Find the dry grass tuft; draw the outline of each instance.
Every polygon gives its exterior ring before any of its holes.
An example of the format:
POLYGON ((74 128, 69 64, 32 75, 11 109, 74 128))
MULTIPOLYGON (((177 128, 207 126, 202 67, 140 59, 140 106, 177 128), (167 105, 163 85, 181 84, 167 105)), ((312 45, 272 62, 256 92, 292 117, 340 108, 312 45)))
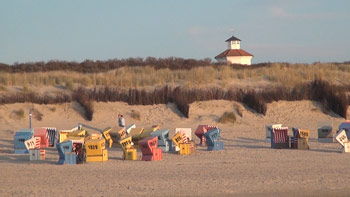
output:
POLYGON ((31 91, 31 89, 26 85, 24 85, 22 89, 22 92, 25 93, 30 93, 31 91))
POLYGON ((235 116, 234 112, 224 112, 219 119, 218 122, 223 124, 230 123, 234 124, 236 120, 236 116, 235 116))
POLYGON ((138 120, 142 119, 141 118, 141 116, 139 112, 134 110, 132 110, 130 115, 133 119, 138 120))
POLYGON ((65 84, 66 89, 69 89, 67 90, 73 91, 74 87, 73 83, 71 81, 67 81, 65 84))
POLYGON ((24 117, 24 110, 22 109, 17 110, 13 111, 13 115, 15 115, 13 117, 18 120, 25 118, 24 117))
POLYGON ((34 118, 39 121, 41 121, 43 116, 43 114, 39 111, 37 109, 33 109, 32 113, 34 118))
POLYGON ((3 91, 7 91, 7 89, 4 85, 0 85, 0 92, 3 91))

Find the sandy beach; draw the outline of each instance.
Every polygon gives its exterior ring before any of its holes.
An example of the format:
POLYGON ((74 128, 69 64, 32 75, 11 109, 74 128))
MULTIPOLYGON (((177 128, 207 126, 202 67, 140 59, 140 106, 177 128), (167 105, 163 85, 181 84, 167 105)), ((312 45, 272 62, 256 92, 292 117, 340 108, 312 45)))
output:
POLYGON ((321 197, 350 196, 350 45, 349 33, 350 1, 303 0, 195 1, 13 1, 0 1, 0 197, 20 196, 65 197, 174 196, 255 196, 298 197, 310 196, 321 197))
MULTIPOLYGON (((189 118, 183 117, 173 104, 146 106, 130 106, 125 103, 118 102, 112 103, 94 103, 95 114, 92 121, 86 121, 82 113, 82 109, 77 103, 69 103, 57 105, 39 105, 27 103, 0 105, 0 168, 0 196, 220 196, 300 196, 348 196, 350 154, 341 153, 342 149, 341 145, 337 143, 318 143, 317 138, 317 129, 319 122, 327 122, 332 123, 335 130, 345 120, 337 115, 333 114, 325 114, 318 103, 307 101, 292 102, 282 101, 269 104, 266 115, 257 114, 239 103, 220 100, 216 101, 196 102, 190 105, 189 118), (160 124, 160 128, 170 129, 170 137, 174 134, 175 128, 180 127, 192 128, 193 138, 197 145, 197 152, 192 155, 179 155, 171 153, 164 153, 162 161, 147 162, 143 161, 122 161, 122 150, 115 144, 109 150, 109 161, 102 163, 88 163, 81 165, 57 165, 58 155, 56 148, 47 148, 46 160, 30 162, 27 155, 13 155, 13 136, 17 130, 29 127, 28 114, 30 106, 39 111, 43 114, 41 122, 33 118, 33 127, 55 127, 59 130, 71 128, 79 123, 90 125, 101 129, 110 126, 117 130, 117 114, 122 113, 126 118, 126 124, 135 123, 137 127, 149 127, 160 124), (279 123, 289 127, 289 136, 293 127, 311 130, 311 135, 309 140, 310 150, 278 149, 270 149, 270 143, 265 141, 265 124, 279 123), (205 147, 198 146, 200 140, 193 134, 199 124, 217 125, 221 129, 225 151, 206 151, 205 147), (221 124, 217 121, 224 111, 234 111, 238 108, 242 111, 242 117, 236 113, 237 120, 235 124, 221 124), (13 111, 22 109, 26 112, 24 117, 20 119, 13 116, 13 111), (138 111, 141 116, 141 120, 135 120, 130 116, 132 110, 138 111)), ((143 154, 138 150, 138 156, 143 154)))

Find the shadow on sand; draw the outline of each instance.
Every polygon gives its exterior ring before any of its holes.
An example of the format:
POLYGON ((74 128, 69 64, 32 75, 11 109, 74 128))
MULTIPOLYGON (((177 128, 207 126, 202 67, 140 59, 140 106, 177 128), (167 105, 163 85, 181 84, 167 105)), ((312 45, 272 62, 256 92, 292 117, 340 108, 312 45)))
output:
POLYGON ((43 164, 57 164, 58 159, 48 159, 36 161, 29 161, 29 155, 27 154, 17 154, 11 153, 13 154, 0 155, 0 164, 3 163, 20 164, 36 164, 34 163, 43 164))
POLYGON ((1 151, 1 150, 6 149, 12 149, 12 151, 14 147, 14 143, 13 141, 15 140, 11 139, 0 139, 0 153, 1 151))
POLYGON ((230 139, 222 138, 223 141, 229 142, 233 142, 233 144, 226 144, 223 146, 228 147, 246 148, 251 149, 266 149, 270 148, 269 146, 259 145, 257 144, 260 144, 266 140, 262 139, 251 138, 243 137, 239 137, 235 139, 230 139))

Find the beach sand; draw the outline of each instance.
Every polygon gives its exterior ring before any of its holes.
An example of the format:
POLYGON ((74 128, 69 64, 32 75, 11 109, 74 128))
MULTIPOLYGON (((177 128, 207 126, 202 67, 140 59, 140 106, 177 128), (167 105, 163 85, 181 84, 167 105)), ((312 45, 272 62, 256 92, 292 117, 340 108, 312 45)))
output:
MULTIPOLYGON (((111 103, 94 103, 94 116, 92 122, 84 119, 82 108, 76 103, 69 103, 57 105, 39 105, 27 103, 0 105, 0 196, 187 196, 230 196, 234 195, 245 196, 294 196, 298 195, 319 196, 348 196, 348 190, 350 183, 350 154, 341 153, 342 147, 337 143, 318 143, 317 138, 317 129, 319 122, 327 122, 332 123, 335 130, 345 120, 334 114, 324 114, 318 103, 307 101, 290 102, 282 101, 269 104, 266 115, 257 114, 237 102, 221 101, 215 101, 197 102, 190 105, 189 118, 183 117, 173 104, 146 106, 130 106, 125 103, 117 102, 111 103), (21 128, 29 128, 28 113, 31 106, 43 114, 41 122, 33 117, 33 127, 55 127, 59 130, 72 128, 79 123, 85 124, 102 129, 109 126, 118 131, 117 120, 118 113, 124 114, 127 124, 135 123, 137 127, 149 127, 160 124, 160 128, 170 129, 170 136, 174 134, 175 128, 182 127, 192 128, 193 138, 198 146, 199 140, 193 133, 199 124, 217 125, 221 130, 225 151, 206 151, 205 147, 197 146, 196 154, 190 155, 179 155, 171 153, 163 153, 163 160, 150 162, 140 161, 122 161, 122 150, 115 144, 108 150, 109 160, 103 163, 88 163, 81 165, 57 165, 58 155, 56 148, 47 148, 46 161, 28 161, 28 155, 13 155, 13 135, 21 128), (270 142, 265 142, 265 124, 279 123, 289 127, 289 132, 291 136, 291 128, 296 127, 311 130, 311 135, 309 140, 310 150, 278 149, 270 149, 270 142), (235 124, 218 124, 218 119, 226 111, 235 111, 237 120, 235 124), (131 110, 139 111, 141 117, 140 121, 131 118, 131 110), (13 111, 23 109, 25 113, 23 118, 17 117, 13 111), (237 108, 241 111, 242 117, 236 112, 237 108)), ((142 154, 139 150, 138 157, 142 154)))

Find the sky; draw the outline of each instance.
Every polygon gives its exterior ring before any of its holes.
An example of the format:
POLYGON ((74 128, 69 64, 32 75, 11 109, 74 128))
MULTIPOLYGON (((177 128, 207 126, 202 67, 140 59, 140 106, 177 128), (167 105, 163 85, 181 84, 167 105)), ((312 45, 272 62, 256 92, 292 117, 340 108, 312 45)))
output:
POLYGON ((350 2, 345 0, 197 0, 100 0, 0 0, 0 62, 8 64, 55 60, 75 61, 119 59, 133 57, 176 57, 202 59, 207 57, 212 59, 227 48, 225 40, 234 35, 242 40, 240 48, 254 55, 252 63, 273 62, 308 63, 319 62, 337 62, 350 61, 350 2))

